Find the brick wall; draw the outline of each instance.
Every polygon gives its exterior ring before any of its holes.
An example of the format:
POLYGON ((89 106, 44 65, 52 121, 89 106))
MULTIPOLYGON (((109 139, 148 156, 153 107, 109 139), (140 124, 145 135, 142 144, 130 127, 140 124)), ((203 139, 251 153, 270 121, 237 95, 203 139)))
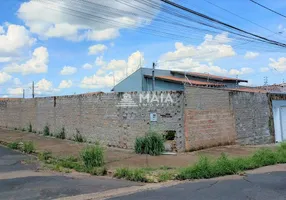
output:
POLYGON ((187 87, 185 91, 185 132, 186 150, 193 150, 215 146, 230 144, 235 143, 236 136, 235 127, 235 120, 234 122, 232 107, 228 91, 222 90, 213 89, 205 88, 187 87))
MULTIPOLYGON (((138 107, 118 107, 118 103, 122 100, 124 93, 111 93, 105 94, 81 95, 43 98, 0 101, 0 126, 14 128, 27 128, 30 122, 36 131, 43 131, 44 127, 48 124, 52 133, 59 132, 62 127, 66 129, 67 138, 72 138, 77 129, 86 137, 88 141, 98 141, 109 146, 124 148, 133 148, 136 137, 144 135, 149 129, 163 133, 167 130, 176 130, 176 146, 179 151, 183 151, 185 146, 183 124, 183 96, 182 92, 170 92, 173 103, 161 105, 161 98, 154 100, 152 106, 143 101, 143 104, 140 104, 139 95, 141 94, 145 96, 148 93, 129 93, 135 104, 139 105, 138 107), (154 112, 158 114, 158 122, 150 122, 150 112, 154 112)), ((163 95, 163 102, 168 92, 154 92, 158 96, 163 95)), ((150 102, 153 95, 150 92, 150 102)))
POLYGON ((29 99, 0 100, 0 126, 14 128, 27 128, 30 122, 36 131, 43 131, 44 126, 49 125, 51 132, 56 133, 64 126, 68 138, 72 138, 78 129, 89 141, 99 141, 104 144, 111 146, 122 148, 133 148, 136 137, 144 135, 148 130, 152 130, 162 133, 168 130, 172 130, 176 131, 176 147, 178 151, 199 149, 214 146, 237 143, 242 144, 259 144, 272 143, 274 134, 270 134, 269 127, 269 120, 272 116, 269 106, 267 94, 228 91, 222 90, 205 88, 187 87, 185 93, 179 92, 170 92, 171 97, 174 102, 170 104, 162 104, 160 96, 163 95, 163 102, 168 92, 159 92, 149 93, 149 101, 155 93, 160 99, 153 99, 153 104, 147 104, 147 102, 140 103, 140 94, 144 96, 148 94, 147 92, 139 93, 115 93, 56 97, 29 99), (122 100, 124 94, 130 94, 133 101, 139 107, 117 107, 122 100), (158 113, 158 122, 150 122, 150 113, 158 113))
POLYGON ((266 144, 274 142, 273 135, 271 135, 269 127, 269 122, 271 114, 270 113, 270 109, 267 94, 263 93, 258 93, 236 92, 232 92, 231 95, 234 113, 235 121, 237 136, 237 143, 242 144, 266 144))

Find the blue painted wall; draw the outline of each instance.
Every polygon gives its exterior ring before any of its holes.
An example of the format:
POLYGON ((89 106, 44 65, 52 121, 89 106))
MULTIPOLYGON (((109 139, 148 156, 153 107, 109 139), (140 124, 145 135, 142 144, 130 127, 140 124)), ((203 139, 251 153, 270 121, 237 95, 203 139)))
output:
MULTIPOLYGON (((152 69, 150 68, 140 68, 132 74, 130 75, 115 86, 113 91, 118 92, 144 91, 151 91, 152 89, 152 80, 153 79, 144 77, 144 75, 151 76, 152 76, 152 69)), ((155 90, 158 91, 175 90, 179 91, 183 91, 184 89, 184 84, 169 82, 161 80, 156 79, 155 86, 155 90)), ((168 70, 164 70, 156 69, 155 72, 155 76, 172 76, 180 78, 184 78, 184 75, 180 74, 173 74, 168 70)), ((237 83, 233 82, 224 82, 228 88, 235 88, 237 83)), ((190 80, 206 81, 206 78, 200 78, 188 76, 190 80)), ((218 82, 214 80, 209 80, 209 82, 216 83, 218 82)))

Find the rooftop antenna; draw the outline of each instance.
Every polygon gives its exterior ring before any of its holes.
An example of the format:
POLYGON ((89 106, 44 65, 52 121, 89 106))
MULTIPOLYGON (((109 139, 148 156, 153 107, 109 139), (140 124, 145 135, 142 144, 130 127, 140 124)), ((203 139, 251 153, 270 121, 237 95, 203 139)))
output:
POLYGON ((266 89, 268 93, 268 77, 266 75, 264 78, 264 86, 266 86, 266 89))

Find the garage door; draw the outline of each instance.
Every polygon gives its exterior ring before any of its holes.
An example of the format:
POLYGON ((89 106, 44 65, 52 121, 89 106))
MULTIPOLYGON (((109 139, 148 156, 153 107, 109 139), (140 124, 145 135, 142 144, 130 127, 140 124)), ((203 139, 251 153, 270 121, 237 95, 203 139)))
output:
POLYGON ((286 138, 286 107, 281 107, 281 124, 282 134, 282 138, 285 142, 286 138))

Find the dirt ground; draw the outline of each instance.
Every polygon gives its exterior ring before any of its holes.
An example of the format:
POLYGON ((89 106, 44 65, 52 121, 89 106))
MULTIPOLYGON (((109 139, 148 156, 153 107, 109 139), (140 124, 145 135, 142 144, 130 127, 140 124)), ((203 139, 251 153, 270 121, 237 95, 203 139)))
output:
MULTIPOLYGON (((163 166, 174 167, 183 167, 193 163, 197 161, 199 155, 204 155, 213 158, 219 157, 221 153, 225 153, 231 157, 246 156, 252 154, 258 148, 263 146, 242 146, 234 145, 232 146, 216 147, 208 149, 192 152, 183 153, 179 153, 175 155, 163 155, 154 157, 154 156, 139 155, 135 154, 132 150, 128 150, 113 148, 106 148, 105 153, 105 158, 107 166, 110 170, 120 167, 159 167, 163 166)), ((87 144, 72 142, 74 141, 62 140, 50 137, 45 137, 41 135, 25 132, 7 129, 5 128, 0 128, 0 142, 4 142, 7 143, 15 141, 32 141, 35 145, 37 151, 51 151, 54 155, 59 156, 67 156, 69 155, 78 156, 81 149, 85 147, 87 144)), ((275 145, 265 145, 268 147, 275 148, 275 145)))

